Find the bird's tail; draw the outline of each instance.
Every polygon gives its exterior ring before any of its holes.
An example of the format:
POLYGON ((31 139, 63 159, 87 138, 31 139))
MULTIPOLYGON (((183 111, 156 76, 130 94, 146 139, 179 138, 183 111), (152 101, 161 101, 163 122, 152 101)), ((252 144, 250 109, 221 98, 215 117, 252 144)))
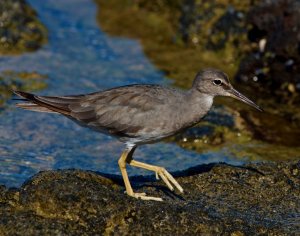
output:
POLYGON ((16 94, 23 99, 15 99, 18 100, 25 101, 22 103, 17 103, 16 106, 21 108, 24 109, 39 112, 58 113, 66 115, 70 115, 70 112, 69 105, 77 101, 79 101, 78 100, 80 96, 64 96, 60 97, 38 96, 30 93, 19 91, 12 91, 16 94))

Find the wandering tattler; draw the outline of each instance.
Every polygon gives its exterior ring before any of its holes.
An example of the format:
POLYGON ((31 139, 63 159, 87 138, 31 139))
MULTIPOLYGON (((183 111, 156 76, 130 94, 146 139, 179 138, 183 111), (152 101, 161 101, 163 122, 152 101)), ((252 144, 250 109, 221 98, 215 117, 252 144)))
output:
POLYGON ((259 110, 261 110, 256 104, 244 96, 232 87, 226 74, 221 71, 214 69, 207 69, 198 73, 195 78, 191 89, 183 91, 157 85, 130 85, 93 93, 81 95, 67 96, 40 96, 20 91, 14 93, 23 98, 26 102, 17 104, 17 106, 28 110, 41 112, 58 113, 63 115, 84 126, 115 137, 127 145, 118 162, 122 174, 126 189, 126 193, 130 196, 146 200, 153 200, 162 201, 161 198, 148 196, 144 193, 135 193, 132 188, 126 170, 126 163, 132 166, 138 167, 152 171, 163 180, 170 190, 174 190, 174 186, 182 193, 183 189, 179 184, 165 168, 140 162, 133 159, 133 154, 137 146, 148 143, 156 142, 162 139, 173 135, 196 124, 207 114, 211 107, 215 96, 229 96, 237 99, 259 110))

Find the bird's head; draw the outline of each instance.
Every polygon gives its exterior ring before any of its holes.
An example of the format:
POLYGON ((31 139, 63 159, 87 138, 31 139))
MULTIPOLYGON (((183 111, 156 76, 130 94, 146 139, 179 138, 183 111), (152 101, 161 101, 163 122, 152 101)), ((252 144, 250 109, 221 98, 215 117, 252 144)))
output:
POLYGON ((232 87, 234 86, 231 85, 227 75, 223 72, 219 70, 215 69, 207 69, 198 73, 193 83, 193 89, 195 89, 200 92, 204 94, 207 94, 213 96, 227 96, 232 97, 245 103, 257 109, 258 110, 262 111, 261 108, 252 101, 232 87))

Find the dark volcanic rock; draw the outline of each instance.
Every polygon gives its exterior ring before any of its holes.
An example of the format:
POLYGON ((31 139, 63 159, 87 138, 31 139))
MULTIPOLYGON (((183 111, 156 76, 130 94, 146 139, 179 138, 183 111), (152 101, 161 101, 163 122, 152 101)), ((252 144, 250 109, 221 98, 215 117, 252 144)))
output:
POLYGON ((241 62, 237 77, 239 81, 245 82, 256 91, 262 91, 267 95, 275 97, 276 95, 277 102, 298 104, 300 100, 299 91, 300 93, 300 78, 299 74, 300 70, 300 2, 295 0, 287 0, 269 1, 265 0, 260 2, 260 4, 252 8, 249 12, 247 17, 247 21, 251 28, 248 33, 249 42, 252 42, 252 49, 244 58, 241 62))
POLYGON ((148 195, 161 196, 165 202, 159 202, 136 200, 125 195, 120 177, 112 176, 108 178, 96 173, 76 170, 66 170, 41 172, 29 180, 19 189, 6 189, 3 185, 0 189, 0 234, 5 235, 109 235, 113 234, 118 235, 151 235, 155 234, 164 235, 202 234, 207 235, 288 235, 300 233, 300 162, 255 164, 239 167, 222 164, 214 164, 198 166, 176 174, 180 183, 186 189, 184 194, 172 193, 160 182, 152 182, 150 178, 140 177, 133 177, 134 189, 139 192, 145 191, 148 195))
POLYGON ((1 0, 0 3, 0 54, 13 54, 22 52, 31 51, 35 50, 41 47, 47 40, 47 31, 45 27, 37 18, 36 13, 31 7, 25 0, 1 0))

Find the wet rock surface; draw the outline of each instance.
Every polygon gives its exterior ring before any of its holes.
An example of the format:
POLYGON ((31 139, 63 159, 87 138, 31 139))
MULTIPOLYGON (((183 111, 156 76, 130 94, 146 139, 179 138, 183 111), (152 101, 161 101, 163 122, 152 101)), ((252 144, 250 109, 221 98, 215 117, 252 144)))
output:
POLYGON ((145 192, 150 195, 163 197, 164 202, 144 201, 127 197, 124 193, 124 188, 120 176, 109 176, 92 172, 76 170, 64 170, 40 172, 29 180, 19 189, 7 189, 3 185, 0 189, 0 234, 5 235, 59 235, 63 234, 74 235, 113 235, 135 235, 139 234, 148 235, 158 234, 167 235, 171 233, 177 235, 188 234, 225 235, 294 235, 300 232, 300 162, 288 162, 284 163, 270 163, 250 164, 246 166, 232 166, 225 164, 213 164, 197 166, 181 172, 173 173, 185 190, 184 194, 170 192, 160 181, 156 181, 151 177, 132 177, 133 188, 138 192, 145 192))
POLYGON ((33 51, 41 47, 47 40, 47 31, 44 25, 38 20, 36 12, 32 9, 30 5, 24 0, 1 0, 0 3, 0 54, 16 54, 29 51, 33 51))

